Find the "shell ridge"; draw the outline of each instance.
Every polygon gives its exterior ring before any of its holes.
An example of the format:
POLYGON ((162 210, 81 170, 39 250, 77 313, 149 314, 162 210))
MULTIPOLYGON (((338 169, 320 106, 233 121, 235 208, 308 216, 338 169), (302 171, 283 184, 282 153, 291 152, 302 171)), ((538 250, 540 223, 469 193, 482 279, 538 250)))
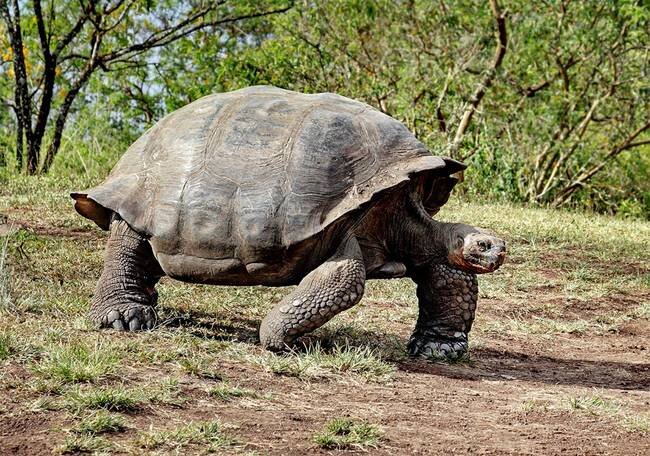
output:
POLYGON ((190 170, 183 184, 179 195, 178 210, 177 232, 176 252, 183 251, 186 243, 183 234, 187 218, 187 205, 185 200, 187 187, 198 179, 201 174, 205 173, 207 163, 209 156, 223 140, 224 129, 219 127, 234 114, 239 106, 237 100, 241 97, 235 96, 233 100, 226 104, 220 104, 206 124, 208 125, 208 135, 204 138, 204 142, 199 159, 195 158, 195 154, 190 154, 194 159, 190 158, 190 170), (198 160, 198 167, 193 165, 198 160))
POLYGON ((285 238, 287 219, 287 210, 286 203, 292 195, 296 194, 293 190, 290 178, 289 168, 291 165, 291 159, 293 155, 297 135, 302 128, 308 116, 317 108, 324 104, 320 101, 309 105, 302 111, 298 120, 291 130, 288 136, 289 137, 282 152, 285 157, 284 174, 284 179, 281 186, 284 196, 282 200, 279 204, 275 212, 277 214, 282 213, 282 221, 279 225, 280 232, 283 245, 287 245, 285 238), (287 152, 287 146, 289 147, 287 152))

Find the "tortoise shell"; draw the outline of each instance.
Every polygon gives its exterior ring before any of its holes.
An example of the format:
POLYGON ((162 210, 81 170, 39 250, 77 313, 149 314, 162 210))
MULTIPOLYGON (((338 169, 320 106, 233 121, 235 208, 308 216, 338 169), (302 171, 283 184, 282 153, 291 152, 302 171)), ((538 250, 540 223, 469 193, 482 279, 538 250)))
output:
POLYGON ((403 190, 407 181, 423 181, 419 186, 426 209, 433 214, 445 203, 456 180, 449 175, 465 168, 461 162, 435 156, 401 123, 366 104, 331 93, 304 94, 267 86, 262 86, 206 96, 166 116, 139 138, 126 152, 103 183, 87 191, 73 194, 76 211, 108 230, 111 211, 118 213, 132 228, 150 237, 157 253, 207 259, 237 258, 245 263, 254 262, 281 248, 288 252, 290 247, 322 232, 336 221, 349 216, 382 192, 403 190))

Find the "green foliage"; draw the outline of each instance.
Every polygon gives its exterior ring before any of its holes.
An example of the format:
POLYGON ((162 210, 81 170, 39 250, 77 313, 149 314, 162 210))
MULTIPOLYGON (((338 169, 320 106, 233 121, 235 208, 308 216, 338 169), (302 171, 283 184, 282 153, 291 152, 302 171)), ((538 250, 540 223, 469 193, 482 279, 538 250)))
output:
MULTIPOLYGON (((57 176, 84 176, 84 184, 101 180, 136 136, 166 113, 209 93, 235 89, 254 84, 269 84, 305 92, 331 91, 366 102, 404 122, 435 154, 445 154, 469 99, 490 66, 496 42, 494 20, 488 2, 463 1, 439 3, 421 0, 384 0, 362 1, 332 0, 321 2, 298 1, 289 12, 205 29, 161 47, 135 65, 113 65, 110 72, 95 72, 74 112, 52 171, 57 176)), ((508 41, 505 59, 462 140, 458 155, 471 165, 458 191, 471 198, 577 207, 632 218, 650 218, 650 124, 650 87, 647 80, 650 73, 650 11, 642 2, 627 0, 616 2, 531 2, 519 0, 504 3, 508 41)), ((108 53, 135 41, 143 30, 154 30, 159 14, 171 21, 188 9, 187 2, 170 0, 162 2, 135 2, 134 13, 102 44, 108 53)), ((9 110, 0 110, 0 182, 4 166, 13 171, 13 116, 9 110)), ((233 16, 282 6, 286 2, 237 0, 226 5, 233 16)), ((25 18, 27 62, 38 75, 38 43, 34 22, 25 18)), ((11 55, 0 59, 0 98, 12 100, 11 55)), ((78 5, 64 11, 62 3, 54 2, 57 14, 52 30, 66 30, 77 13, 78 5)), ((57 72, 58 88, 67 87, 83 62, 71 58, 57 72)), ((86 30, 78 38, 82 50, 90 46, 86 30)), ((7 39, 0 27, 0 45, 7 39)), ((58 91, 53 106, 62 103, 58 91)))
MULTIPOLYGON (((637 2, 574 2, 567 5, 518 1, 508 3, 508 49, 505 61, 462 142, 459 156, 471 164, 466 184, 458 188, 470 196, 501 200, 568 205, 630 217, 650 217, 649 144, 618 150, 630 143, 646 143, 650 132, 650 89, 647 76, 650 70, 648 28, 650 12, 637 2)), ((486 2, 454 2, 442 8, 436 2, 379 0, 371 2, 332 1, 302 4, 288 14, 272 19, 274 33, 259 46, 241 49, 222 61, 220 72, 223 81, 214 88, 237 88, 251 84, 271 84, 306 92, 331 91, 362 100, 403 121, 435 154, 444 154, 466 104, 483 73, 489 67, 494 45, 493 20, 486 2)))

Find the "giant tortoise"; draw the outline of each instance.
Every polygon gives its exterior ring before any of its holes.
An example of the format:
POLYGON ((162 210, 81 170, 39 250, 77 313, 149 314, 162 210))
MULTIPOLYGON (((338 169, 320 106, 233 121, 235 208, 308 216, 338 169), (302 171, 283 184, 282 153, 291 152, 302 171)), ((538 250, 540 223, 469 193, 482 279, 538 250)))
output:
POLYGON ((86 191, 71 194, 78 212, 109 232, 104 266, 89 312, 97 326, 128 330, 152 329, 156 323, 154 286, 163 275, 186 282, 225 285, 298 286, 270 311, 259 328, 262 346, 277 351, 291 346, 299 336, 312 331, 361 300, 366 280, 410 277, 417 285, 419 317, 407 348, 412 355, 457 357, 465 352, 476 306, 478 288, 476 274, 494 271, 504 262, 506 242, 484 230, 459 223, 442 223, 431 218, 446 202, 464 164, 449 158, 435 156, 401 123, 365 104, 332 93, 306 94, 265 86, 206 96, 166 116, 145 133, 128 149, 103 184, 86 191))

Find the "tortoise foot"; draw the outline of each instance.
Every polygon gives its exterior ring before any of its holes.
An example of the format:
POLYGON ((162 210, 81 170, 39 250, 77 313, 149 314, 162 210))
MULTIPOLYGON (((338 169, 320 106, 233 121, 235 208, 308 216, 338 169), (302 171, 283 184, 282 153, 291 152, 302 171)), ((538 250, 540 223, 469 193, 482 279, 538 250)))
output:
POLYGON ((409 355, 413 357, 420 357, 432 360, 457 360, 467 355, 468 349, 468 341, 466 333, 459 332, 455 333, 453 337, 442 337, 438 335, 416 332, 411 337, 408 343, 407 348, 409 355))
POLYGON ((101 312, 95 311, 91 311, 91 319, 102 328, 111 328, 124 331, 128 331, 149 330, 154 328, 157 320, 156 312, 152 306, 133 303, 114 305, 102 309, 101 312))

